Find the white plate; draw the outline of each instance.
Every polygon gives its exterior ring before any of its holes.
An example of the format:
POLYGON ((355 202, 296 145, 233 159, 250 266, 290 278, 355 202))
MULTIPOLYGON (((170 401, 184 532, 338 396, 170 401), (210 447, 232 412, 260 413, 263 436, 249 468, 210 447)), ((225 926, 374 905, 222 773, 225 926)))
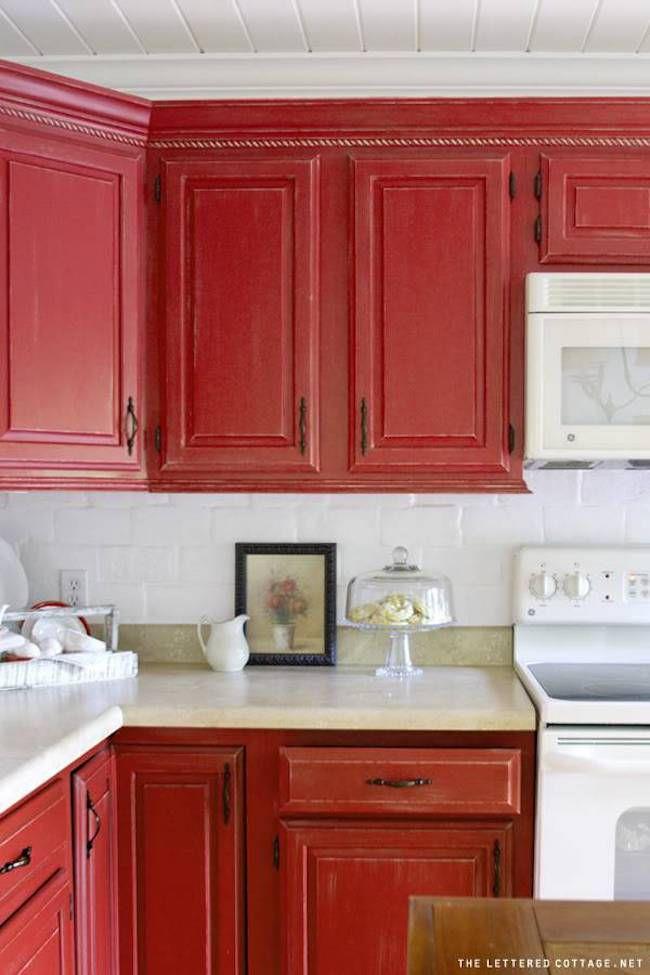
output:
POLYGON ((11 612, 27 607, 29 596, 29 590, 27 578, 24 569, 13 548, 4 540, 0 538, 0 604, 9 604, 11 612))
POLYGON ((40 645, 41 641, 48 638, 54 638, 63 644, 65 629, 71 629, 87 636, 84 626, 77 616, 46 616, 24 621, 21 631, 23 636, 27 639, 40 645))

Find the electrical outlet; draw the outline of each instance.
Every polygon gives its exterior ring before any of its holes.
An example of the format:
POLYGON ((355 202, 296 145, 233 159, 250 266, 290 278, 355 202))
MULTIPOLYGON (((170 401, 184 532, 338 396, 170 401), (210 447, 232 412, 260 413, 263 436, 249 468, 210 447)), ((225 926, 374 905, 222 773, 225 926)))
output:
POLYGON ((83 569, 76 570, 60 570, 60 600, 76 608, 87 605, 88 601, 88 593, 87 570, 83 569))

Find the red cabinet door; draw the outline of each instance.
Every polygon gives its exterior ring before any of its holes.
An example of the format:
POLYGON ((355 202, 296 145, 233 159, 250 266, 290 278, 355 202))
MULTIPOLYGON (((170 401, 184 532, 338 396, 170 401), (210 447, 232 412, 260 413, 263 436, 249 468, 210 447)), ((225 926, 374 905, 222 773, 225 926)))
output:
POLYGON ((647 153, 623 152, 597 153, 574 150, 570 152, 548 151, 541 155, 541 220, 540 263, 630 264, 650 263, 650 160, 647 153))
POLYGON ((159 748, 152 750, 125 750, 117 754, 120 902, 120 975, 244 975, 243 922, 243 811, 242 798, 243 754, 241 749, 211 748, 198 751, 159 748))
POLYGON ((115 791, 113 758, 109 750, 103 750, 72 775, 74 831, 77 975, 115 975, 117 959, 117 905, 115 791))
POLYGON ((0 928, 0 972, 4 975, 75 975, 72 914, 72 894, 70 885, 62 879, 62 874, 50 881, 0 928))
POLYGON ((67 140, 3 132, 0 152, 0 345, 5 352, 0 358, 0 471, 42 469, 135 472, 140 467, 139 437, 129 446, 133 420, 127 413, 130 401, 137 420, 141 415, 140 365, 141 289, 139 283, 142 270, 140 164, 136 158, 113 151, 80 146, 67 140))
POLYGON ((415 823, 391 825, 369 822, 352 825, 331 822, 315 825, 297 822, 283 825, 281 833, 281 867, 283 871, 284 975, 358 975, 406 972, 407 953, 408 898, 413 895, 450 896, 510 895, 509 825, 476 825, 450 826, 415 823))
POLYGON ((209 162, 167 161, 162 176, 165 215, 166 393, 166 419, 163 425, 164 472, 236 479, 244 475, 254 481, 263 472, 275 475, 316 472, 319 465, 318 362, 318 216, 319 166, 317 158, 247 158, 209 162))
POLYGON ((376 474, 412 480, 418 476, 502 473, 508 469, 506 384, 508 355, 506 316, 509 243, 508 154, 474 155, 458 153, 402 158, 395 154, 353 159, 354 207, 354 277, 353 380, 350 407, 351 470, 358 474, 376 474))

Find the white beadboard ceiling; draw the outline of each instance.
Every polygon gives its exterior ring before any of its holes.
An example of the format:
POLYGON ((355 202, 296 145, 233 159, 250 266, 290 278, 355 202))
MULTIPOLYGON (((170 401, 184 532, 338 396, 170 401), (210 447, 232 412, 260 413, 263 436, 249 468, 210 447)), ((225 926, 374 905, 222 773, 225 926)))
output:
POLYGON ((387 95, 650 94, 650 0, 0 0, 0 56, 99 84, 104 84, 153 98, 387 95))

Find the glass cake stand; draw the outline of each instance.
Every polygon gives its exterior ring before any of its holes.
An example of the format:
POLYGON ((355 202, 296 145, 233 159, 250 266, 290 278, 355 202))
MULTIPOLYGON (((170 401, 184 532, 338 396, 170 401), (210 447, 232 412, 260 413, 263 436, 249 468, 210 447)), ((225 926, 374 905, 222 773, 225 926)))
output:
POLYGON ((355 629, 384 634, 389 638, 389 647, 384 665, 376 670, 376 676, 403 679, 422 674, 422 670, 412 664, 410 638, 412 634, 429 631, 448 625, 454 621, 450 580, 443 575, 427 573, 409 562, 407 549, 400 546, 394 549, 392 563, 380 569, 356 576, 348 585, 346 610, 346 625, 355 629))

